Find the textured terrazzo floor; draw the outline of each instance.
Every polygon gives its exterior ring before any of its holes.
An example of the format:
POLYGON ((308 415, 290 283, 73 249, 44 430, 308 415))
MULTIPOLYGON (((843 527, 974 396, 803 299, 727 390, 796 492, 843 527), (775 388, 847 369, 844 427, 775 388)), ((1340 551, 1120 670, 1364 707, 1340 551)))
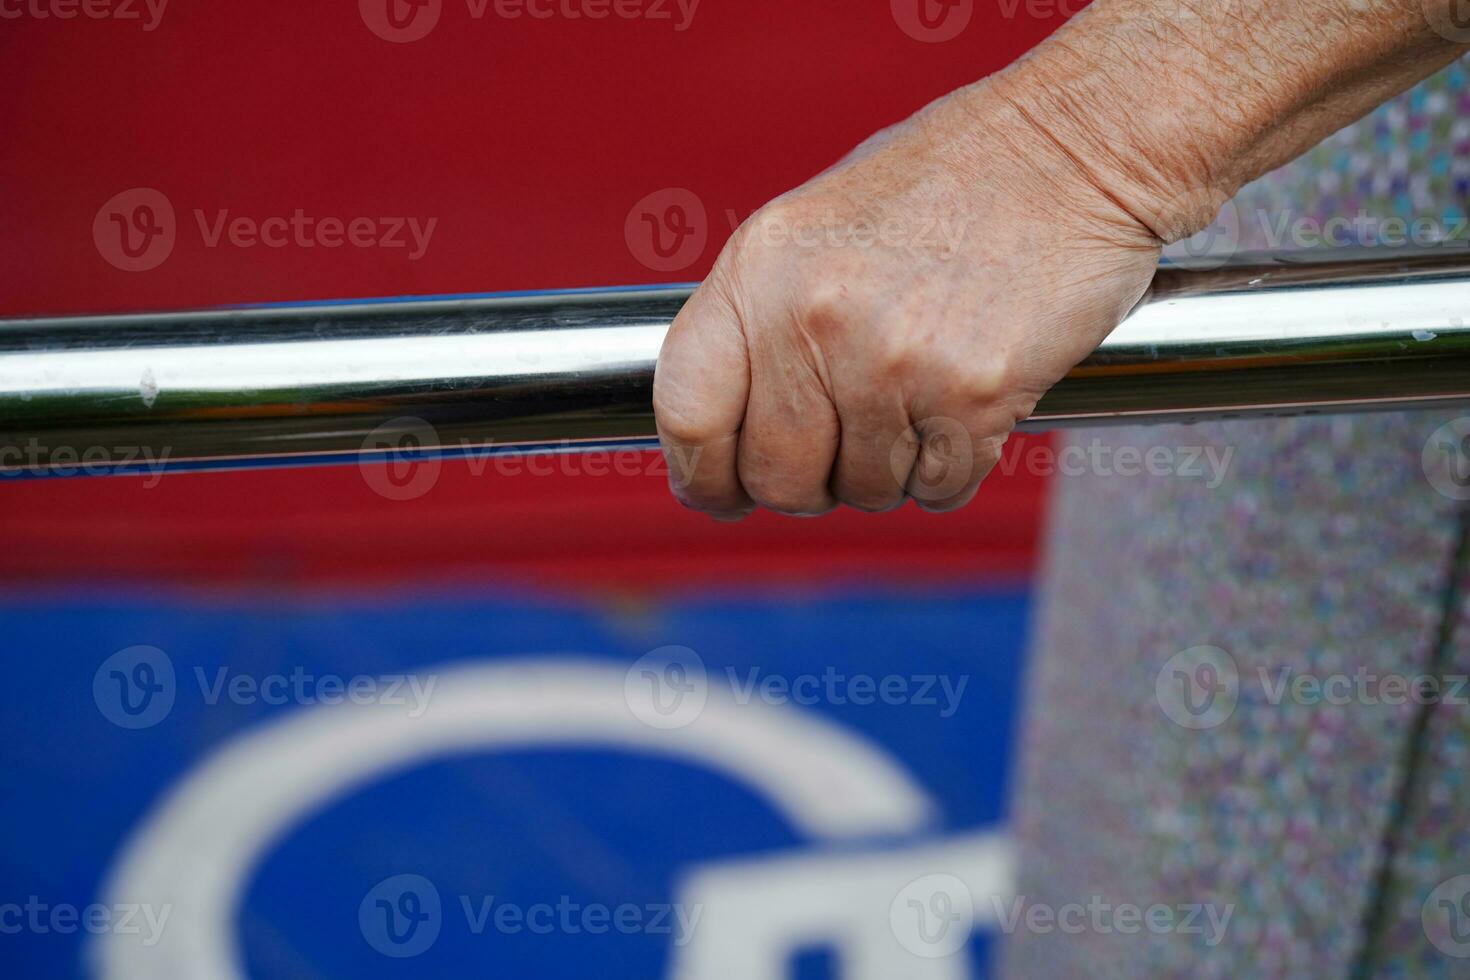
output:
MULTIPOLYGON (((1020 891, 1030 903, 1156 903, 1230 916, 1218 940, 1210 927, 1124 930, 1125 922, 1073 930, 1018 931, 1005 942, 1004 973, 1014 977, 1349 977, 1363 965, 1366 937, 1375 937, 1370 976, 1470 976, 1470 904, 1443 906, 1435 887, 1470 868, 1470 706, 1442 703, 1430 710, 1381 683, 1384 677, 1423 675, 1448 634, 1447 670, 1470 674, 1470 602, 1462 609, 1458 632, 1444 632, 1446 580, 1456 559, 1461 503, 1435 489, 1420 463, 1426 440, 1455 413, 1433 412, 1138 428, 1075 435, 1073 441, 1233 453, 1219 486, 1183 475, 1058 477, 1014 816, 1022 844, 1020 891), (1420 716, 1425 749, 1386 891, 1380 866, 1420 716), (1279 692, 1282 679, 1356 677, 1345 703, 1279 692), (1178 670, 1220 698, 1194 714, 1169 701, 1178 670), (1439 918, 1426 923, 1421 913, 1430 898, 1439 918)), ((1282 216, 1309 228, 1333 215, 1424 217, 1451 234, 1470 197, 1470 99, 1463 62, 1330 140, 1296 163, 1250 186, 1237 200, 1241 247, 1267 248, 1282 216)))

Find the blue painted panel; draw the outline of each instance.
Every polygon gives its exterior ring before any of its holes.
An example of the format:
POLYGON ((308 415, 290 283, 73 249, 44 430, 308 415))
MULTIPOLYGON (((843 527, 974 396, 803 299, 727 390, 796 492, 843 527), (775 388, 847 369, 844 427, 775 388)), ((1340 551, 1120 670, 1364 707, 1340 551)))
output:
MULTIPOLYGON (((7 976, 88 977, 105 950, 148 941, 152 911, 160 950, 191 939, 203 906, 110 891, 125 852, 147 867, 195 852, 176 876, 205 865, 216 846, 159 826, 167 800, 203 807, 202 771, 242 785, 252 764, 270 777, 204 828, 223 841, 258 827, 251 814, 285 785, 328 786, 344 765, 320 763, 317 744, 371 711, 399 712, 407 745, 441 724, 474 677, 501 678, 527 696, 501 715, 562 696, 556 684, 587 693, 589 708, 528 711, 554 735, 491 748, 459 740, 390 765, 369 738, 346 757, 367 767, 362 779, 311 804, 287 802, 290 815, 240 876, 225 940, 250 977, 626 977, 694 976, 699 956, 730 934, 760 963, 757 977, 843 977, 859 953, 822 933, 770 940, 785 914, 825 921, 823 903, 854 905, 877 867, 1003 828, 1003 808, 1027 609, 1024 593, 685 598, 633 606, 519 597, 290 602, 216 606, 134 597, 10 601, 0 609, 7 664, 0 723, 0 955, 7 976), (927 818, 874 814, 872 831, 837 828, 844 814, 902 808, 891 800, 833 804, 864 765, 877 765, 930 807, 927 818), (693 722, 649 712, 637 691, 662 677, 709 700, 693 722), (770 788, 785 765, 812 813, 795 815, 770 788), (707 896, 737 897, 774 886, 746 923, 707 896), (831 888, 787 911, 790 868, 831 888), (725 718, 735 726, 690 756, 690 734, 725 718), (705 757, 729 749, 756 764, 748 779, 705 757), (640 673, 650 651, 672 645, 677 671, 640 673), (120 939, 129 898, 158 906, 133 915, 141 932, 120 939), (628 737, 601 738, 592 720, 615 700, 609 719, 628 737), (686 891, 710 869, 727 873, 713 892, 686 891), (275 762, 263 746, 277 734, 291 750, 275 762), (92 914, 99 937, 67 918, 92 914), (572 745, 565 733, 594 728, 572 745)), ((911 976, 983 976, 988 939, 983 923, 956 957, 914 956, 911 976)), ((913 914, 945 913, 949 899, 925 893, 913 914)), ((489 701, 464 724, 492 730, 499 723, 489 701)), ((949 870, 940 859, 914 858, 915 877, 949 870)), ((895 890, 892 915, 910 914, 895 890)))

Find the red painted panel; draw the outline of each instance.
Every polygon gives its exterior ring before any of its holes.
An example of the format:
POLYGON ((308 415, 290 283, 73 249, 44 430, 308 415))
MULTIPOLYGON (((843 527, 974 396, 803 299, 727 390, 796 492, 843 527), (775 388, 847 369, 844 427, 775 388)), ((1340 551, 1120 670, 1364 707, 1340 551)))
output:
MULTIPOLYGON (((182 307, 242 302, 691 280, 702 276, 734 224, 768 198, 823 168, 866 135, 951 88, 1003 66, 1055 27, 1054 16, 1027 17, 1028 4, 979 4, 955 40, 924 44, 904 0, 855 4, 847 0, 617 0, 427 0, 440 19, 421 40, 389 44, 370 29, 389 0, 231 4, 139 3, 77 7, 40 0, 16 0, 0 30, 0 312, 8 314, 182 307), (670 187, 690 190, 705 210, 704 245, 680 268, 649 268, 647 249, 624 232, 635 203, 670 187), (104 203, 136 187, 158 191, 174 212, 172 251, 150 271, 119 270, 104 203), (358 220, 374 247, 337 244, 322 220, 358 220), (406 230, 393 248, 381 239, 407 217, 432 230, 419 250, 406 230), (284 234, 280 248, 258 242, 260 232, 284 234)), ((1040 513, 1039 478, 996 478, 966 515, 940 519, 913 511, 802 522, 764 518, 730 529, 679 511, 652 476, 477 477, 464 463, 446 464, 433 491, 411 503, 376 496, 356 468, 171 476, 152 489, 131 478, 0 485, 0 577, 15 582, 55 578, 322 583, 494 577, 628 586, 739 579, 1018 574, 1029 568, 1040 513)))

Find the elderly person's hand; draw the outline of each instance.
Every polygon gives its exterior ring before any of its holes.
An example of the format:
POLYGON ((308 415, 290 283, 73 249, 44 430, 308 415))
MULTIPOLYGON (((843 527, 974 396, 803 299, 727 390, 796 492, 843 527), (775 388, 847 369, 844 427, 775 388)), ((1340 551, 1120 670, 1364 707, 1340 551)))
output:
POLYGON ((1383 0, 1364 13, 1353 0, 1240 0, 1259 14, 1246 20, 1202 0, 1100 0, 1061 33, 1008 71, 952 94, 870 140, 838 165, 767 205, 740 228, 672 327, 658 364, 653 399, 675 493, 686 505, 722 517, 740 517, 759 505, 785 514, 818 515, 841 503, 866 511, 888 510, 912 496, 922 507, 945 511, 965 504, 998 458, 1005 439, 1044 393, 1101 342, 1147 291, 1163 244, 1201 229, 1238 186, 1450 60, 1458 51, 1425 25, 1417 0, 1383 0), (1280 58, 1251 58, 1275 43, 1280 58), (1353 70, 1383 64, 1373 79, 1353 70), (1404 63, 1409 48, 1421 53, 1418 64, 1404 63))
POLYGON ((786 514, 818 515, 841 503, 871 512, 896 507, 908 496, 937 511, 960 506, 972 496, 1014 426, 1029 415, 1039 397, 1100 342, 1144 294, 1161 250, 1157 235, 1121 206, 1105 175, 1088 172, 985 85, 949 97, 874 138, 833 169, 767 205, 742 226, 672 328, 658 366, 654 402, 664 445, 680 450, 675 491, 690 506, 720 514, 740 514, 756 504, 786 514))

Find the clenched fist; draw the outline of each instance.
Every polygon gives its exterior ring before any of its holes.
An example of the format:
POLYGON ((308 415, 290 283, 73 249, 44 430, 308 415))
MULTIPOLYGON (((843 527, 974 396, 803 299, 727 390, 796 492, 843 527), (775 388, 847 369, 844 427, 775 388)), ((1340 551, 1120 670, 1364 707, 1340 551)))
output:
POLYGON ((1098 345, 1145 294, 1163 245, 1159 229, 1126 200, 1138 185, 1080 157, 1030 112, 1005 95, 1000 79, 961 90, 869 140, 841 163, 764 207, 739 229, 671 328, 658 363, 653 402, 675 494, 687 506, 733 520, 758 506, 789 515, 820 515, 841 503, 865 511, 887 511, 910 497, 927 510, 946 511, 970 501, 1016 424, 1028 417, 1041 395, 1098 345))

